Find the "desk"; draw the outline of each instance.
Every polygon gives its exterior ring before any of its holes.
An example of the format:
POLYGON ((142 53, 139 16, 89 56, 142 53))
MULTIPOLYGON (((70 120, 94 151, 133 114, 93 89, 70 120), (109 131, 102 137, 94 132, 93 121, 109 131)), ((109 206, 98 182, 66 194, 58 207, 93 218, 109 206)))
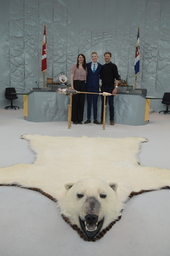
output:
MULTIPOLYGON (((68 105, 70 105, 70 99, 69 95, 65 95, 59 94, 55 90, 51 90, 48 88, 43 88, 39 89, 34 87, 31 91, 24 96, 24 118, 29 121, 38 122, 68 121, 68 105)), ((150 104, 149 100, 154 98, 149 97, 147 98, 139 93, 137 94, 129 92, 127 93, 119 93, 114 97, 115 113, 115 124, 136 125, 143 125, 147 123, 149 118, 149 110, 150 104)), ((99 95, 98 104, 98 119, 100 119, 101 113, 101 98, 99 95)), ((108 106, 107 104, 106 125, 109 121, 109 113, 108 106)), ((86 112, 87 110, 86 105, 86 101, 85 104, 84 119, 86 119, 86 112)))
POLYGON ((67 121, 67 106, 69 102, 69 97, 64 95, 61 95, 56 92, 56 90, 52 90, 48 88, 32 88, 34 89, 30 91, 28 95, 24 95, 24 117, 27 121, 40 122, 64 121, 67 121))
POLYGON ((132 125, 136 126, 138 125, 142 125, 146 124, 145 118, 146 104, 146 97, 139 93, 133 93, 129 92, 129 93, 122 94, 118 94, 115 98, 115 123, 128 125, 132 125))

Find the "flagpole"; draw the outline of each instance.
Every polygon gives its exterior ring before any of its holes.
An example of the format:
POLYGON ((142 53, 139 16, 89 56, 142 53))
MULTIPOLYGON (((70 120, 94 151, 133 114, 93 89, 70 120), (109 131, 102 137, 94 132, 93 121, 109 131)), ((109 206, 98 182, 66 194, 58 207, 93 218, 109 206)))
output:
POLYGON ((44 71, 43 74, 43 82, 42 86, 43 88, 46 87, 46 81, 45 83, 46 79, 45 76, 46 78, 45 73, 47 71, 44 71))
POLYGON ((134 89, 136 89, 137 85, 138 75, 135 75, 135 76, 134 89))

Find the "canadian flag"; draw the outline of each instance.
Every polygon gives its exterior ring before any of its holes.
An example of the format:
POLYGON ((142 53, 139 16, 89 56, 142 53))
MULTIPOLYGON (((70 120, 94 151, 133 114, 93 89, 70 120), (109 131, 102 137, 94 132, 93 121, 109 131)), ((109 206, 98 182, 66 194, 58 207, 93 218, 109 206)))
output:
POLYGON ((46 27, 44 24, 43 42, 42 45, 42 59, 41 72, 43 72, 47 70, 47 64, 46 49, 47 45, 46 32, 46 27))

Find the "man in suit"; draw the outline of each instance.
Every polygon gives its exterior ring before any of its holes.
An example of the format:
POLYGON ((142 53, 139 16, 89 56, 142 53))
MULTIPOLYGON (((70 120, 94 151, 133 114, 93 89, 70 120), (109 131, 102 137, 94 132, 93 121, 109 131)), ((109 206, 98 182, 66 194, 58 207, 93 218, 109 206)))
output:
MULTIPOLYGON (((99 93, 99 82, 100 74, 102 67, 102 65, 101 64, 97 62, 98 57, 97 52, 92 52, 91 56, 92 62, 91 62, 87 64, 87 74, 86 87, 86 91, 88 92, 99 93)), ((100 123, 97 120, 97 107, 98 95, 96 94, 87 94, 87 120, 83 123, 86 124, 91 123, 91 113, 92 103, 93 105, 93 123, 98 124, 100 123)))

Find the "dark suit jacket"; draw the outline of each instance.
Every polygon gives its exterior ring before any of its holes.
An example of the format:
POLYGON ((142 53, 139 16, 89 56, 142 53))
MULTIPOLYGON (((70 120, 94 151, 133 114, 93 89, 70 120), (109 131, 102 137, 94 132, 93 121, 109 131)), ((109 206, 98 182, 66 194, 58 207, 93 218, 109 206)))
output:
POLYGON ((87 76, 86 85, 87 91, 93 91, 94 88, 94 92, 98 92, 99 88, 99 77, 102 67, 103 66, 99 63, 98 62, 98 66, 95 72, 93 73, 92 69, 91 71, 91 66, 92 62, 91 62, 87 64, 87 76))

